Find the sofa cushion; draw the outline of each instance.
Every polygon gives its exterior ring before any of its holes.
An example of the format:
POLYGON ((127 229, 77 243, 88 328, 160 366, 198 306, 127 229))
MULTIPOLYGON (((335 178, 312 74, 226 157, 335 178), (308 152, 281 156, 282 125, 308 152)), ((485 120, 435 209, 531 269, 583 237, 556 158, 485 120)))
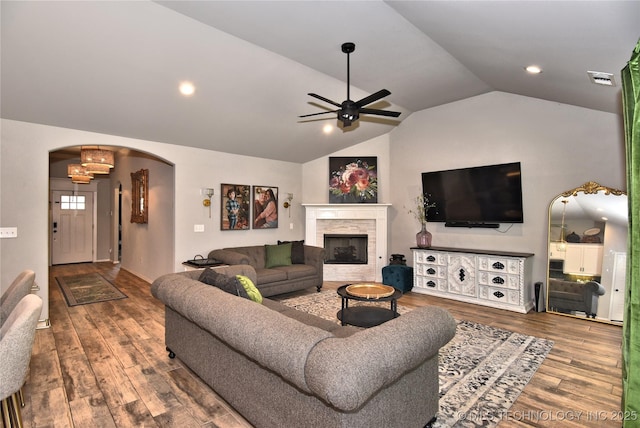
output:
POLYGON ((287 280, 287 275, 286 271, 276 269, 256 268, 257 279, 259 277, 258 285, 262 285, 280 281, 284 281, 287 280))
POLYGON ((258 303, 262 303, 263 299, 261 294, 254 284, 251 279, 243 275, 237 275, 236 277, 237 281, 241 284, 248 295, 250 299, 258 303))
POLYGON ((292 265, 288 266, 279 266, 272 269, 278 271, 285 272, 286 278, 290 280, 304 278, 317 275, 316 270, 314 267, 307 265, 292 265))
POLYGON ((270 268, 278 266, 287 266, 292 264, 291 259, 291 243, 286 244, 278 245, 265 245, 265 268, 269 269, 270 268))
POLYGON ((304 243, 304 239, 299 241, 278 241, 278 245, 286 244, 291 242, 291 264, 305 264, 304 243))
POLYGON ((235 276, 228 276, 217 272, 211 268, 207 268, 200 274, 199 281, 200 281, 206 284, 214 286, 228 293, 236 295, 245 298, 250 298, 243 285, 239 284, 235 276))

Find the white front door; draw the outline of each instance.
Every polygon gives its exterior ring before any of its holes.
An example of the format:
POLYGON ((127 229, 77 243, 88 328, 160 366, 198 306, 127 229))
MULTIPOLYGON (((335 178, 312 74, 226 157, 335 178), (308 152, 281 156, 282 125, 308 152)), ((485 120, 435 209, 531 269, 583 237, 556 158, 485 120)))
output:
POLYGON ((52 208, 51 241, 52 245, 51 258, 53 265, 61 264, 87 262, 93 261, 93 192, 71 191, 52 191, 52 208))

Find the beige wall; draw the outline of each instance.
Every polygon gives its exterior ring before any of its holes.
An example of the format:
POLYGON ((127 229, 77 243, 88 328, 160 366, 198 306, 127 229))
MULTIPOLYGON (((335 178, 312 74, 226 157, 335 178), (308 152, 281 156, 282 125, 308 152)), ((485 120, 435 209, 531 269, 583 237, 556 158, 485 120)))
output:
MULTIPOLYGON (((420 173, 426 171, 514 161, 522 162, 525 222, 510 228, 503 226, 498 230, 446 228, 442 224, 430 223, 429 228, 434 234, 434 245, 535 253, 533 281, 546 279, 547 208, 554 195, 590 180, 612 187, 625 189, 624 148, 621 117, 615 115, 506 93, 495 92, 415 113, 404 120, 392 133, 337 152, 335 156, 378 156, 379 202, 390 203, 390 253, 403 253, 410 259, 410 247, 414 245, 418 225, 406 211, 411 199, 420 192, 420 173)), ((301 239, 304 235, 304 212, 300 204, 328 202, 328 157, 301 165, 146 141, 2 119, 0 187, 0 222, 3 227, 18 226, 19 238, 0 240, 1 283, 4 288, 23 269, 34 269, 42 289, 39 294, 46 299, 48 271, 48 156, 50 151, 88 143, 131 148, 153 154, 174 165, 173 236, 152 249, 163 261, 172 250, 174 255, 148 271, 134 272, 151 280, 161 274, 182 269, 181 262, 198 254, 205 254, 213 248, 275 242, 279 239, 301 239), (280 228, 272 230, 220 231, 220 183, 233 183, 278 186, 281 194, 291 192, 295 195, 290 215, 280 206, 280 228), (204 186, 215 188, 211 220, 202 202, 201 190, 204 186), (193 232, 194 224, 205 224, 205 233, 193 232), (18 179, 27 170, 30 179, 18 179)), ((131 181, 122 178, 125 190, 131 181)))
MULTIPOLYGON (((419 228, 418 222, 407 212, 413 198, 421 192, 421 172, 518 161, 522 163, 524 216, 524 224, 503 225, 498 229, 445 228, 443 223, 429 223, 428 228, 433 234, 433 246, 512 251, 534 253, 533 281, 546 281, 546 263, 548 224, 548 206, 555 195, 591 180, 615 188, 625 189, 624 148, 621 117, 613 114, 499 92, 494 92, 415 113, 407 118, 385 138, 388 142, 381 145, 382 137, 345 150, 339 154, 389 156, 389 165, 380 170, 381 203, 390 203, 390 239, 389 254, 402 253, 411 261, 410 247, 415 246, 415 235, 419 228)), ((328 162, 323 158, 303 165, 305 203, 319 203, 328 201, 327 179, 328 162)))
MULTIPOLYGON (((143 259, 135 263, 135 254, 128 268, 142 277, 151 280, 162 274, 184 269, 181 263, 197 254, 205 255, 212 249, 229 246, 274 243, 278 240, 300 239, 304 235, 303 212, 300 206, 302 190, 300 164, 235 155, 156 142, 133 139, 2 119, 1 125, 0 192, 0 226, 5 227, 18 226, 18 238, 0 240, 0 283, 4 288, 24 269, 34 269, 41 288, 39 294, 45 301, 42 319, 48 319, 48 206, 49 152, 72 146, 91 144, 104 146, 129 147, 141 152, 150 153, 174 165, 173 177, 174 197, 163 195, 158 202, 173 205, 173 225, 164 235, 150 234, 142 245, 143 259), (237 231, 220 231, 220 187, 221 183, 277 186, 281 194, 290 192, 295 194, 290 214, 279 203, 280 223, 278 229, 237 231), (201 188, 214 187, 216 194, 213 199, 211 219, 202 203, 201 188), (196 224, 205 226, 205 232, 193 232, 196 224), (166 237, 159 245, 155 240, 159 236, 166 237)), ((121 177, 123 190, 130 189, 130 177, 121 177)), ((158 213, 150 211, 151 218, 158 213)), ((154 175, 150 180, 153 186, 154 175)), ((135 168, 141 165, 130 165, 135 168)))

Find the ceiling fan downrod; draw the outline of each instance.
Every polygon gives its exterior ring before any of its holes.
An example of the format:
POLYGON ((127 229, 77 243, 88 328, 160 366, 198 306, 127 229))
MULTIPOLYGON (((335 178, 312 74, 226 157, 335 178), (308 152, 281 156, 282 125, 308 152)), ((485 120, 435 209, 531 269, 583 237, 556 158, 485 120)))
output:
POLYGON ((350 100, 350 54, 355 51, 355 44, 352 42, 346 42, 341 45, 342 52, 343 52, 347 54, 347 100, 350 100))

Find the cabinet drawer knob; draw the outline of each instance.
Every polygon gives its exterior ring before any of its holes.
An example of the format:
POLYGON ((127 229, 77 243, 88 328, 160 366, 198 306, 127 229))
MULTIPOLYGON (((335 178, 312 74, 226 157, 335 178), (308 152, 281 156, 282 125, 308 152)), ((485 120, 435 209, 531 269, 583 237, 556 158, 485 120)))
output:
POLYGON ((432 255, 428 255, 430 256, 427 256, 426 260, 430 262, 434 262, 436 260, 434 256, 432 255))
POLYGON ((494 296, 498 298, 503 298, 505 296, 502 292, 498 291, 497 291, 493 293, 494 296))
POLYGON ((504 284, 505 282, 505 280, 501 277, 495 277, 492 279, 492 283, 497 284, 504 284))
POLYGON ((431 268, 428 268, 427 271, 428 274, 432 275, 436 273, 435 269, 431 268))
POLYGON ((436 283, 433 281, 429 281, 425 284, 429 287, 434 288, 436 287, 436 283))

